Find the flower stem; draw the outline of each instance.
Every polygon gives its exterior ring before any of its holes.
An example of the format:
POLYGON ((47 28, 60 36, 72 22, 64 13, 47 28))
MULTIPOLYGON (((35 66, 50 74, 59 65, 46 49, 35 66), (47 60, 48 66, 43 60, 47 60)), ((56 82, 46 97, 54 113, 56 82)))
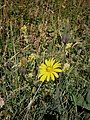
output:
POLYGON ((27 107, 28 111, 30 109, 33 103, 34 102, 38 92, 39 92, 40 89, 43 84, 43 81, 39 86, 33 97, 32 101, 31 99, 27 107))

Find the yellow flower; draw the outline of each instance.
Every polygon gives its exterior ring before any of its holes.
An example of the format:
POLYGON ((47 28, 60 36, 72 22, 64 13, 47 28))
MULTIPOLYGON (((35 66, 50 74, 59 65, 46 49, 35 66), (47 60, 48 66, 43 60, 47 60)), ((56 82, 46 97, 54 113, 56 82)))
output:
POLYGON ((33 54, 32 52, 32 54, 28 56, 28 61, 32 61, 36 59, 36 54, 33 54))
POLYGON ((59 77, 58 73, 63 71, 60 69, 61 65, 61 63, 57 62, 55 62, 55 61, 53 58, 48 60, 46 58, 45 63, 46 64, 42 63, 41 64, 39 67, 39 71, 38 78, 40 78, 40 81, 44 82, 45 80, 48 81, 53 80, 54 82, 55 78, 58 78, 59 77))
POLYGON ((27 32, 27 28, 25 24, 24 26, 21 27, 21 32, 26 33, 27 32))
POLYGON ((72 43, 67 43, 65 49, 70 49, 72 47, 72 43))
POLYGON ((65 72, 69 70, 70 66, 70 64, 69 63, 65 63, 63 68, 63 72, 65 72))

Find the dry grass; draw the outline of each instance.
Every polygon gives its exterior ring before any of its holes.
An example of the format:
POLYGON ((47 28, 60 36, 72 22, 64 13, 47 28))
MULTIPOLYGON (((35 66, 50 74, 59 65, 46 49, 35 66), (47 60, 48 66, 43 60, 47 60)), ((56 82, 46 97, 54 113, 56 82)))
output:
POLYGON ((90 39, 89 41, 90 35, 90 5, 89 0, 40 0, 24 0, 18 1, 20 0, 13 1, 9 0, 5 0, 0 2, 0 98, 0 104, 1 108, 0 117, 1 120, 47 120, 90 120, 90 39), (56 82, 51 81, 47 83, 43 83, 42 86, 37 77, 38 69, 39 64, 45 60, 53 57, 61 62, 63 66, 67 61, 70 65, 70 69, 68 72, 60 74, 60 78, 55 81, 56 82), (32 53, 36 55, 36 58, 28 62, 28 56, 32 54, 32 53), (68 43, 72 43, 72 47, 66 50, 65 48, 68 43), (26 26, 26 30, 21 30, 24 25, 26 26), (1 105, 1 101, 4 101, 4 105, 1 105))

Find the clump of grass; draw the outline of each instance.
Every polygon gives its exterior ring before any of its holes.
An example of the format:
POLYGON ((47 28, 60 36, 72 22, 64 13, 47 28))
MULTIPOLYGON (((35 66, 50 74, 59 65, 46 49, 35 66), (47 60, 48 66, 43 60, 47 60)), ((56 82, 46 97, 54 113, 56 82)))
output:
POLYGON ((16 0, 15 2, 9 1, 2 1, 0 7, 0 40, 0 87, 0 105, 1 109, 0 118, 3 120, 20 120, 20 119, 24 120, 28 119, 33 120, 66 120, 88 120, 90 117, 90 73, 89 75, 90 67, 90 57, 89 26, 89 11, 90 13, 89 1, 85 0, 84 1, 80 0, 73 1, 51 0, 46 1, 42 0, 42 1, 38 0, 34 1, 33 0, 27 1, 28 0, 20 1, 16 0), (46 74, 47 71, 42 68, 41 77, 45 74, 46 75, 42 81, 38 77, 39 67, 41 63, 44 63, 45 59, 49 60, 48 68, 49 72, 51 69, 50 62, 49 58, 53 58, 61 63, 60 69, 58 71, 62 70, 58 75, 55 80, 54 78, 46 74), (49 76, 48 81, 45 81, 45 77, 49 76), (53 79, 54 81, 50 80, 53 79))

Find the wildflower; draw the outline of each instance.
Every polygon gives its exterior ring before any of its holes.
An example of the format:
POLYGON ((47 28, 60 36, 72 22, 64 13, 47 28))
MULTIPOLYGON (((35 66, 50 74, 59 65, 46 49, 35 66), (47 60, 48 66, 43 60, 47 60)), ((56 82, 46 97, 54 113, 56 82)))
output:
POLYGON ((19 63, 19 66, 26 66, 27 62, 27 59, 24 57, 22 57, 19 63))
POLYGON ((37 54, 33 54, 32 52, 32 54, 28 56, 28 61, 32 61, 35 60, 37 56, 35 55, 37 54))
POLYGON ((65 72, 69 70, 70 66, 70 64, 69 63, 65 63, 63 68, 63 72, 65 72))
POLYGON ((26 25, 25 25, 21 27, 21 31, 22 33, 26 33, 27 32, 27 28, 26 25))
POLYGON ((58 73, 63 71, 60 69, 61 65, 61 63, 57 62, 56 63, 54 59, 51 59, 47 60, 46 58, 45 63, 46 64, 42 63, 39 67, 39 73, 38 78, 40 78, 40 81, 44 82, 45 80, 48 81, 53 80, 54 81, 56 77, 57 79, 59 77, 58 73))
POLYGON ((72 43, 67 43, 65 49, 70 49, 72 47, 72 43))

